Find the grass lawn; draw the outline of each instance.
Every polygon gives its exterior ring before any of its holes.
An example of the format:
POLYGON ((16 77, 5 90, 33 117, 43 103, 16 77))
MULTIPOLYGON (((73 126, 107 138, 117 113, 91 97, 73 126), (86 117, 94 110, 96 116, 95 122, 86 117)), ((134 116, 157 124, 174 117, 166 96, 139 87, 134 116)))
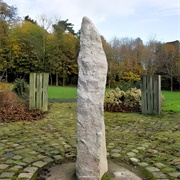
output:
POLYGON ((162 93, 165 97, 165 104, 162 108, 162 110, 167 111, 165 110, 170 110, 178 112, 180 112, 180 92, 163 91, 162 91, 162 93))
MULTIPOLYGON (((77 96, 77 87, 67 87, 53 86, 49 86, 48 91, 48 95, 50 99, 56 98, 59 99, 75 99, 77 96)), ((162 108, 162 110, 166 111, 169 110, 173 111, 180 112, 180 92, 174 92, 166 91, 162 91, 162 93, 165 97, 165 104, 162 108)))
POLYGON ((53 98, 62 99, 75 99, 77 96, 77 88, 75 87, 67 87, 53 86, 49 86, 48 89, 48 98, 53 99, 53 98))

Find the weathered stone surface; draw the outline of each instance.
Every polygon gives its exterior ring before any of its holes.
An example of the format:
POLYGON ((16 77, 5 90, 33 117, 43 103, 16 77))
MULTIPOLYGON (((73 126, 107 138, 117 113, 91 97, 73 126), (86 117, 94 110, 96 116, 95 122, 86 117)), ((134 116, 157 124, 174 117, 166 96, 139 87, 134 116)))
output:
POLYGON ((110 171, 108 172, 111 180, 142 180, 141 178, 132 172, 125 168, 121 166, 110 161, 108 164, 109 168, 110 171))
POLYGON ((105 54, 103 50, 102 45, 101 39, 96 29, 91 21, 86 17, 84 17, 82 23, 81 29, 80 44, 80 51, 78 59, 79 71, 78 84, 77 109, 78 123, 77 121, 78 133, 77 158, 76 167, 76 173, 79 180, 91 180, 89 179, 97 180, 101 179, 102 176, 107 170, 106 146, 105 137, 104 112, 103 104, 107 72, 107 62, 105 54))

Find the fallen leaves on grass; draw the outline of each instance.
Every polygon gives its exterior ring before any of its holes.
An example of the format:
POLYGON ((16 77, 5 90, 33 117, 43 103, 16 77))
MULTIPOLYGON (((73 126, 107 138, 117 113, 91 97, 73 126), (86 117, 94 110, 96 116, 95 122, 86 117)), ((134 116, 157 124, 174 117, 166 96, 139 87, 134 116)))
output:
POLYGON ((30 120, 36 120, 40 119, 44 117, 44 112, 41 111, 36 109, 30 110, 28 109, 27 105, 20 100, 15 93, 9 90, 5 90, 7 91, 0 92, 0 122, 10 122, 26 120, 32 121, 30 120))

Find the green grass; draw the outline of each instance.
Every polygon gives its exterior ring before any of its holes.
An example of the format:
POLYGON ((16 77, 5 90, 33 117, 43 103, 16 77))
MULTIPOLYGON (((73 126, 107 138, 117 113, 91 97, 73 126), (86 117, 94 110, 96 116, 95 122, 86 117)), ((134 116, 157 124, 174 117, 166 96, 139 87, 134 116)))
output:
MULTIPOLYGON (((67 87, 53 86, 49 86, 48 91, 48 96, 51 100, 53 98, 62 99, 75 99, 77 96, 77 87, 67 87)), ((163 111, 173 111, 180 112, 180 92, 174 92, 166 91, 162 91, 162 93, 165 97, 165 104, 162 108, 163 111)))
POLYGON ((53 86, 49 86, 48 89, 48 98, 53 99, 53 98, 64 99, 75 99, 77 96, 77 88, 75 87, 67 87, 53 86))
POLYGON ((163 91, 162 91, 162 93, 165 97, 165 104, 162 108, 162 110, 166 111, 168 110, 169 112, 169 110, 173 111, 180 112, 180 92, 163 91))

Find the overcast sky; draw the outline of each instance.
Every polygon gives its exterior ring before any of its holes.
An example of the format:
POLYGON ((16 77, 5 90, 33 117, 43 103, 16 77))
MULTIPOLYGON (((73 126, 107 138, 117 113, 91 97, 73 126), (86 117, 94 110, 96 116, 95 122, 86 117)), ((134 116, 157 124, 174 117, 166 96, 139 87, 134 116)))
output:
POLYGON ((159 41, 163 42, 167 42, 171 41, 180 40, 180 0, 3 0, 9 5, 13 5, 17 7, 20 18, 29 15, 33 19, 37 20, 38 15, 44 14, 53 19, 57 17, 63 20, 69 19, 70 23, 74 24, 75 31, 79 30, 81 25, 82 17, 85 16, 89 17, 93 22, 97 28, 100 34, 104 36, 107 41, 108 41, 115 37, 122 38, 126 37, 131 38, 135 38, 139 37, 145 42, 153 38, 159 41))

